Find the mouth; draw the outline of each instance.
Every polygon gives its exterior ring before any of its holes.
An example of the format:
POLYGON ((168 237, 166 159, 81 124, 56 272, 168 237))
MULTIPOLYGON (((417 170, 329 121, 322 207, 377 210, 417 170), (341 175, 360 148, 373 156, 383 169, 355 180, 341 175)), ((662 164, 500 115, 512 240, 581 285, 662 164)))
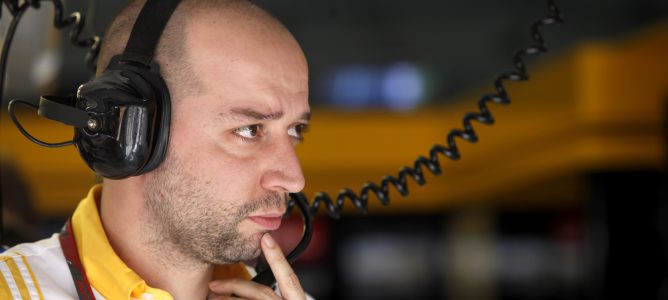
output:
POLYGON ((265 229, 270 230, 275 230, 279 228, 281 224, 283 213, 267 213, 265 214, 261 214, 249 216, 248 218, 265 229))

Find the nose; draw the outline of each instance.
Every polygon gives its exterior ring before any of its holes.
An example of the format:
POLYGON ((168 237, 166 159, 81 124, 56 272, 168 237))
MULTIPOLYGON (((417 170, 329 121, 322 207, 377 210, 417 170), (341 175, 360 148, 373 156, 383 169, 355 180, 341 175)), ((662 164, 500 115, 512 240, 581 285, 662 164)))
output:
POLYGON ((281 193, 289 192, 290 193, 295 193, 300 191, 304 188, 305 182, 304 176, 292 141, 286 138, 272 144, 271 149, 267 149, 266 156, 266 167, 261 179, 261 184, 265 189, 281 193))

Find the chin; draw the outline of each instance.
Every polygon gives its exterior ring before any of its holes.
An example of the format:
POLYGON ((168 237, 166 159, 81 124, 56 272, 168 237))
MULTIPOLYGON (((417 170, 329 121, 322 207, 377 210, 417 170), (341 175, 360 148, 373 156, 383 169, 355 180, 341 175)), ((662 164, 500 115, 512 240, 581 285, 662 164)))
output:
POLYGON ((262 252, 261 245, 261 240, 262 236, 267 232, 264 231, 253 234, 248 240, 250 244, 248 248, 249 250, 252 249, 252 251, 248 251, 250 255, 250 259, 254 259, 258 257, 259 257, 262 252))

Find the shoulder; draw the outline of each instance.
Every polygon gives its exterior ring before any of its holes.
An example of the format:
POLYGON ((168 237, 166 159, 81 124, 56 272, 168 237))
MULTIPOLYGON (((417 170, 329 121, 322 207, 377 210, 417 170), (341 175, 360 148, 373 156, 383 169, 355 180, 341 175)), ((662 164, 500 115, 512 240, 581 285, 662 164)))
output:
POLYGON ((73 299, 72 295, 77 295, 58 240, 58 235, 54 233, 52 237, 32 243, 19 244, 9 249, 0 255, 0 299, 42 299, 46 296, 50 299, 73 299))

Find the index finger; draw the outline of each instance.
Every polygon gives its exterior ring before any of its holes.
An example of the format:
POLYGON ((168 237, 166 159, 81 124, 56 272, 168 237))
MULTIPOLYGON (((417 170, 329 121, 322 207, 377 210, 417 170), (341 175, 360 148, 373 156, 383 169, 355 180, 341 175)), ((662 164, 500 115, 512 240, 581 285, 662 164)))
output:
POLYGON ((281 250, 271 236, 267 233, 262 238, 261 246, 265 257, 277 281, 280 291, 284 298, 292 300, 295 299, 306 299, 305 295, 298 278, 289 264, 281 250))

